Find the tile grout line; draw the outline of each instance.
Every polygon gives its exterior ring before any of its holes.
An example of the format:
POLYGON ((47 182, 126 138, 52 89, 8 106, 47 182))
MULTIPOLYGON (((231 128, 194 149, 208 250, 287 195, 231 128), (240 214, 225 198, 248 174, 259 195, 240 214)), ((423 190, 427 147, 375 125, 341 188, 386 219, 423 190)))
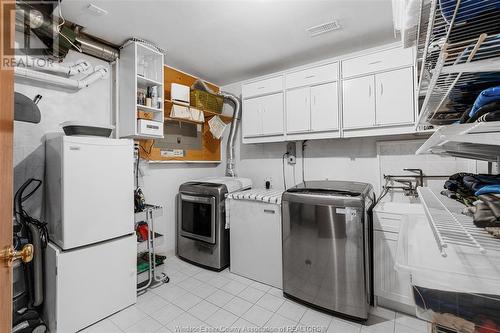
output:
MULTIPOLYGON (((231 325, 240 320, 248 321, 243 317, 252 307, 256 306, 261 309, 268 311, 272 313, 271 317, 262 325, 252 324, 261 328, 268 324, 275 315, 277 315, 279 310, 285 305, 288 300, 287 298, 281 295, 283 302, 276 310, 270 310, 257 304, 266 294, 277 298, 281 297, 271 293, 272 287, 265 291, 255 287, 252 284, 257 281, 243 277, 242 278, 247 279, 251 283, 245 283, 240 280, 231 278, 228 274, 234 274, 230 272, 219 275, 221 277, 229 281, 219 287, 219 286, 212 285, 209 281, 210 281, 218 276, 216 272, 209 280, 203 280, 197 277, 198 274, 204 272, 203 268, 194 272, 186 273, 171 264, 173 269, 186 277, 171 286, 176 286, 189 293, 202 299, 197 303, 185 310, 172 302, 181 297, 180 296, 171 301, 165 299, 159 295, 152 293, 161 298, 168 303, 182 310, 182 313, 171 320, 173 320, 186 313, 196 318, 209 327, 213 327, 205 321, 191 314, 189 311, 190 310, 202 301, 205 301, 216 307, 217 309, 214 313, 220 310, 224 310, 232 315, 236 318, 231 325), (225 305, 229 303, 236 298, 242 300, 251 304, 251 307, 240 315, 238 315, 206 299, 218 291, 222 291, 232 296, 225 305), (214 288, 213 292, 204 297, 201 297, 193 293, 188 289, 183 286, 177 285, 190 278, 194 279, 203 284, 205 284, 214 288), (264 293, 253 302, 250 302, 239 295, 250 287, 251 287, 264 293), (235 294, 222 289, 227 285, 233 281, 241 284, 245 286, 239 293, 235 294)), ((294 327, 298 326, 308 310, 307 306, 294 327)), ((396 331, 396 323, 397 313, 395 313, 394 319, 392 320, 393 333, 396 331)), ((327 329, 336 322, 331 318, 329 323, 327 329)), ((295 320, 279 315, 282 317, 295 322, 295 320)), ((412 327, 408 325, 400 324, 410 329, 412 327)), ((145 314, 151 318, 151 316, 147 313, 145 314)), ((162 327, 167 328, 163 324, 162 327)), ((156 310, 160 311, 161 309, 156 310)))

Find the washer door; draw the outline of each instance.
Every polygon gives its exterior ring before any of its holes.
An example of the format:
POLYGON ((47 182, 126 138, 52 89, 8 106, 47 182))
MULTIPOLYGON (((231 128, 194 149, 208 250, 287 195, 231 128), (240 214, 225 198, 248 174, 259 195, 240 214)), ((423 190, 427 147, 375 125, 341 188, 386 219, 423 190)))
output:
POLYGON ((215 235, 216 217, 216 201, 214 196, 197 196, 184 194, 180 193, 180 210, 179 229, 180 235, 193 239, 204 241, 212 244, 216 243, 215 235))

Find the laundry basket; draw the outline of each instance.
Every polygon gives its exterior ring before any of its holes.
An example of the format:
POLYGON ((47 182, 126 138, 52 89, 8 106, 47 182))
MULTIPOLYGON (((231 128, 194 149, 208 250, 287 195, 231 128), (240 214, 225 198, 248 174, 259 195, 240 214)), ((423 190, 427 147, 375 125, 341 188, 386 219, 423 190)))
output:
POLYGON ((191 90, 190 95, 190 104, 195 107, 204 110, 202 111, 207 111, 219 114, 221 114, 223 106, 224 98, 218 95, 199 90, 191 90))

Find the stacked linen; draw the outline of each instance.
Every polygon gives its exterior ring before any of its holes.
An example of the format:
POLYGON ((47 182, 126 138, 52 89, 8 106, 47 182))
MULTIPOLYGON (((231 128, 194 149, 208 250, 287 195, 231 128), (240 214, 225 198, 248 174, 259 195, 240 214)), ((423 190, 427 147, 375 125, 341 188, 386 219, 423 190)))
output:
POLYGON ((475 225, 480 228, 484 228, 496 237, 500 238, 500 175, 488 175, 463 173, 459 173, 451 176, 444 186, 446 190, 440 193, 462 203, 467 206, 464 210, 464 214, 472 217, 475 225))
POLYGON ((500 121, 500 86, 496 86, 483 90, 476 99, 472 107, 463 114, 460 123, 486 122, 489 121, 500 121))

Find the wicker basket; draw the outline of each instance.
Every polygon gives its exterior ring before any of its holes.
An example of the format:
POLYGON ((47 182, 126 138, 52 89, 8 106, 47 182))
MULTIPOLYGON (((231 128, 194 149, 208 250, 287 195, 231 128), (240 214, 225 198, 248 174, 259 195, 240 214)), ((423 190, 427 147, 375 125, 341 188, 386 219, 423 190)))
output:
POLYGON ((195 107, 204 110, 202 111, 207 111, 219 114, 223 113, 222 112, 223 104, 224 100, 222 96, 220 96, 203 91, 199 90, 191 90, 190 95, 190 104, 195 107))

